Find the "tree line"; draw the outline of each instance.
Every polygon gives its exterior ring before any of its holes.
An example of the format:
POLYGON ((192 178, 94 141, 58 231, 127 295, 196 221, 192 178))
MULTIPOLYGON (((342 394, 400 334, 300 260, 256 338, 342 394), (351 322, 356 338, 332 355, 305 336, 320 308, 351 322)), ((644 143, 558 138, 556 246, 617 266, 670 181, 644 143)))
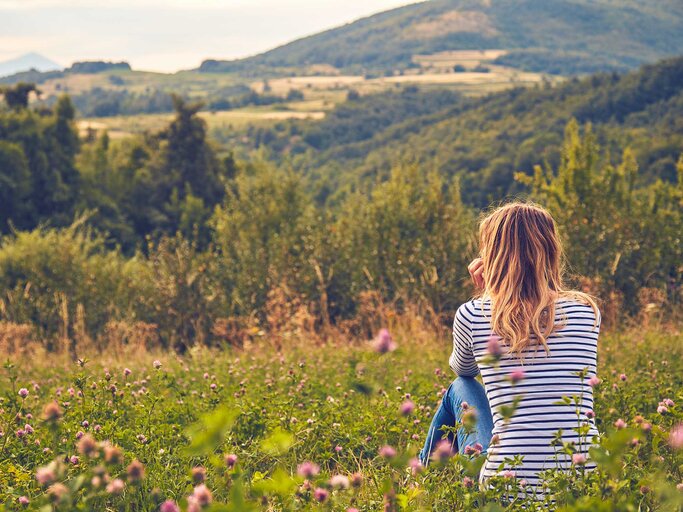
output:
MULTIPOLYGON (((195 342, 219 343, 231 341, 220 325, 267 325, 274 307, 285 308, 287 317, 304 310, 317 324, 340 323, 359 314, 369 296, 402 307, 417 302, 447 316, 471 294, 465 268, 477 251, 476 222, 480 211, 463 200, 470 192, 460 179, 409 161, 395 163, 385 179, 362 183, 332 203, 313 193, 310 177, 256 157, 239 162, 208 139, 205 122, 196 115, 202 105, 174 97, 175 118, 161 131, 113 142, 106 134, 82 140, 75 129, 72 101, 64 95, 52 109, 31 107, 17 101, 0 111, 0 183, 3 234, 0 244, 0 320, 29 325, 46 341, 78 329, 95 338, 103 338, 113 322, 152 323, 166 345, 181 349, 195 342)), ((571 281, 635 315, 645 304, 682 303, 683 160, 678 159, 676 179, 641 182, 633 150, 626 149, 615 164, 609 148, 601 148, 591 126, 572 120, 566 125, 558 164, 537 166, 532 174, 520 173, 514 176, 525 196, 546 205, 557 218, 568 251, 571 281)))

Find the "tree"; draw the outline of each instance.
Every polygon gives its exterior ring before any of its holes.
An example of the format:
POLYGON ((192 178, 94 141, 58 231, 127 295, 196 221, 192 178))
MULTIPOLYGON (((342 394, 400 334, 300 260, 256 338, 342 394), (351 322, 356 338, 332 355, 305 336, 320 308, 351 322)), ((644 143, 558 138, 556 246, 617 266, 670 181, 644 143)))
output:
POLYGON ((13 86, 7 86, 0 88, 0 94, 3 95, 8 106, 13 109, 28 108, 28 101, 30 93, 33 92, 40 96, 40 93, 35 84, 31 83, 20 82, 13 86))

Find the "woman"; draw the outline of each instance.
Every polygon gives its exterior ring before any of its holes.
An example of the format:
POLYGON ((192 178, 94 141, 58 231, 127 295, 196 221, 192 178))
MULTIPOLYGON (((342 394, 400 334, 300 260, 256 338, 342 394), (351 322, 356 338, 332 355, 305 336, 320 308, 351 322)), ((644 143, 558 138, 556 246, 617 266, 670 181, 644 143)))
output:
POLYGON ((445 437, 455 452, 467 454, 485 453, 487 458, 480 474, 480 483, 501 472, 508 477, 526 481, 527 490, 542 496, 539 471, 556 468, 569 469, 572 464, 589 470, 596 466, 588 458, 588 449, 598 432, 594 422, 592 387, 597 381, 596 370, 597 345, 601 316, 595 301, 589 294, 564 289, 562 248, 554 221, 546 210, 532 203, 516 201, 497 208, 480 221, 480 256, 467 267, 479 292, 477 297, 461 305, 457 311, 453 326, 453 349, 449 365, 458 376, 449 387, 432 421, 420 459, 426 466, 440 440, 439 452, 443 452, 445 437), (575 442, 575 452, 572 456, 558 455, 553 440, 561 428, 563 442, 575 442), (518 455, 523 457, 522 466, 512 467, 503 460, 518 455), (578 396, 579 404, 559 404, 564 398, 578 396), (586 434, 580 436, 573 429, 586 424, 586 434), (474 429, 464 427, 468 420, 474 420, 474 429), (479 374, 483 378, 484 388, 474 377, 479 374), (444 426, 457 428, 457 434, 448 431, 444 426))

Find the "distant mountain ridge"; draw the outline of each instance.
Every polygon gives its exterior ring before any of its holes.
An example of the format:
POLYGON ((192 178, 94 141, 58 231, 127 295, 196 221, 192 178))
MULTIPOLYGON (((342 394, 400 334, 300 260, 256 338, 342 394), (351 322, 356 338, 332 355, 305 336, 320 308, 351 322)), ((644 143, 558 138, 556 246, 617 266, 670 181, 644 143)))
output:
POLYGON ((199 71, 244 71, 254 67, 293 67, 325 63, 341 69, 376 69, 383 70, 411 67, 413 55, 456 50, 504 48, 510 52, 499 59, 499 63, 530 70, 562 74, 585 73, 606 70, 622 71, 635 68, 644 63, 683 53, 683 3, 678 0, 650 0, 643 2, 627 0, 430 0, 379 13, 337 28, 298 40, 249 58, 231 61, 206 60, 200 65, 199 71))
POLYGON ((34 69, 43 72, 63 69, 65 67, 58 63, 44 56, 34 52, 31 52, 12 59, 0 62, 0 77, 2 77, 34 69))

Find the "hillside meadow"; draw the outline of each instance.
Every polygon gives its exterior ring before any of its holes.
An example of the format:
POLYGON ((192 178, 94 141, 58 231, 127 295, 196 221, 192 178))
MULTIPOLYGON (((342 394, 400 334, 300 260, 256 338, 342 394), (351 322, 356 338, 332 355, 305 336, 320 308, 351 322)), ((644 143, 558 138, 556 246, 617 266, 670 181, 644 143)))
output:
MULTIPOLYGON (((154 510, 169 511, 326 510, 330 511, 469 510, 546 510, 525 494, 524 483, 502 476, 486 491, 475 484, 482 457, 438 453, 434 462, 424 469, 415 459, 437 403, 454 376, 446 363, 452 346, 448 329, 435 324, 424 311, 398 312, 387 306, 372 312, 374 339, 355 338, 333 331, 314 333, 290 323, 276 332, 256 332, 243 347, 220 350, 197 347, 181 356, 149 345, 142 336, 111 344, 101 354, 86 345, 78 348, 78 358, 73 361, 65 347, 49 353, 28 338, 4 364, 0 378, 0 503, 3 510, 154 510)), ((661 321, 661 313, 650 309, 629 326, 601 332, 595 414, 602 439, 591 455, 600 467, 594 472, 583 472, 580 460, 567 472, 548 470, 547 497, 557 500, 557 511, 677 511, 683 504, 683 335, 675 324, 661 321)), ((574 446, 563 443, 558 431, 557 452, 572 454, 574 446)))

